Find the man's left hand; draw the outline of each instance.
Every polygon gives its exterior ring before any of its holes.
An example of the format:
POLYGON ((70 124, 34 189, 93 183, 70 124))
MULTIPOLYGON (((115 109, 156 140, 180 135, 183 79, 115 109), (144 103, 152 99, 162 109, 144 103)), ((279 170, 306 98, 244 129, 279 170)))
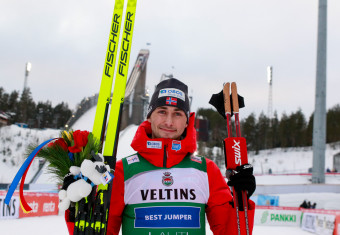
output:
POLYGON ((235 174, 231 175, 229 180, 227 184, 230 186, 233 186, 235 191, 240 195, 242 190, 243 191, 247 191, 247 194, 248 198, 253 194, 256 188, 256 182, 255 178, 253 174, 253 166, 250 164, 243 164, 245 165, 237 166, 235 174))

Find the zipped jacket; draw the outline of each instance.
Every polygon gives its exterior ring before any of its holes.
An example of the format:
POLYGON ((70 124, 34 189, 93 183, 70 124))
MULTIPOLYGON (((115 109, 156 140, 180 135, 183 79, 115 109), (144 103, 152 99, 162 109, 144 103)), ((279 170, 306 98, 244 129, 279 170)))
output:
MULTIPOLYGON (((154 139, 150 137, 152 132, 150 123, 146 121, 139 126, 131 145, 136 153, 117 162, 113 181, 108 221, 107 234, 118 235, 121 227, 123 235, 141 234, 139 235, 205 235, 206 217, 214 234, 228 234, 234 235, 238 234, 235 211, 233 207, 233 198, 229 188, 217 165, 209 159, 195 155, 196 147, 196 131, 194 127, 195 115, 191 113, 189 121, 184 138, 177 140, 158 138, 154 139)), ((255 205, 250 199, 248 213, 250 235, 253 227, 254 211, 255 205)), ((244 211, 240 211, 240 229, 245 233, 244 211)))

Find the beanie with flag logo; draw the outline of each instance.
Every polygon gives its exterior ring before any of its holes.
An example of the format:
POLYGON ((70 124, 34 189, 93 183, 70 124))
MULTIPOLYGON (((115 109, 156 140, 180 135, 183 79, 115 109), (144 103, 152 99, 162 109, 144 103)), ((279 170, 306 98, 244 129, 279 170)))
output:
POLYGON ((161 81, 156 87, 155 91, 152 96, 151 101, 149 105, 148 111, 147 118, 149 118, 154 110, 158 107, 163 106, 169 106, 176 107, 184 111, 187 118, 187 123, 189 119, 190 111, 188 93, 188 88, 185 84, 175 78, 171 78, 166 80, 161 81))

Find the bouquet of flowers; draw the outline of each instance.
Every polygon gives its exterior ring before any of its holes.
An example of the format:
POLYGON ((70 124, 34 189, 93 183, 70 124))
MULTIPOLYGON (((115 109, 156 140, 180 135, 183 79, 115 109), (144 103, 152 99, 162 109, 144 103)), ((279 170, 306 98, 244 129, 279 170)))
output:
POLYGON ((56 140, 52 141, 45 147, 40 150, 37 156, 42 158, 49 162, 48 168, 48 172, 53 174, 58 178, 58 182, 62 184, 66 175, 70 173, 70 169, 72 166, 77 167, 81 167, 81 165, 85 159, 91 160, 93 157, 91 154, 100 152, 100 141, 95 138, 91 132, 77 130, 73 132, 62 131, 61 138, 57 138, 56 140))
POLYGON ((81 199, 88 196, 91 192, 94 185, 102 184, 106 184, 112 180, 113 176, 110 172, 110 167, 104 164, 104 158, 99 154, 101 147, 100 141, 95 138, 91 132, 78 130, 69 132, 65 131, 61 132, 61 137, 48 140, 36 147, 31 146, 27 149, 31 152, 24 163, 21 167, 11 184, 5 199, 5 203, 8 204, 21 178, 20 193, 20 202, 25 212, 29 212, 32 210, 23 197, 23 187, 27 172, 36 155, 37 156, 44 159, 48 162, 48 172, 54 174, 59 183, 63 185, 59 195, 60 201, 59 208, 64 210, 68 208, 71 202, 77 202, 81 199))

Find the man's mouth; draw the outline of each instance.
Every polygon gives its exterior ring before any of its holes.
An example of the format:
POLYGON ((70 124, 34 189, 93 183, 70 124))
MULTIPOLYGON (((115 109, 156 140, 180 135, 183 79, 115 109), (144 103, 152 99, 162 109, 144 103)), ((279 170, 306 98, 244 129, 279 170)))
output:
POLYGON ((176 129, 172 129, 160 127, 159 129, 165 132, 170 132, 171 133, 176 132, 176 129))

